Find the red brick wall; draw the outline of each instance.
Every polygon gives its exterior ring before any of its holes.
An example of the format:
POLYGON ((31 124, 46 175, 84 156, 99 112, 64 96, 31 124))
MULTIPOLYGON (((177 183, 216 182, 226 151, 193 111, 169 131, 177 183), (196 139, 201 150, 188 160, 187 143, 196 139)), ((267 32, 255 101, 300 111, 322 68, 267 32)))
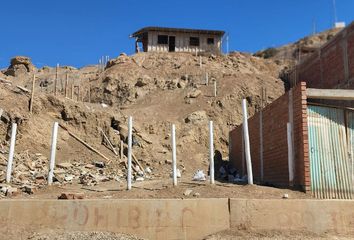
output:
MULTIPOLYGON (((287 123, 290 122, 289 117, 289 110, 290 93, 289 91, 262 110, 263 120, 263 182, 261 177, 260 132, 260 111, 249 119, 249 127, 251 154, 253 174, 255 182, 272 184, 278 186, 286 186, 293 185, 289 181, 288 158, 287 133, 287 123)), ((292 106, 293 110, 294 142, 294 150, 295 154, 294 159, 294 185, 300 187, 305 190, 309 190, 310 184, 308 148, 307 117, 306 88, 306 84, 302 83, 292 89, 293 101, 292 106)), ((246 164, 243 156, 242 145, 242 125, 230 132, 231 143, 230 160, 239 172, 246 174, 246 164)))
POLYGON ((297 82, 302 81, 306 82, 308 88, 335 88, 354 89, 354 22, 340 32, 332 39, 321 47, 317 52, 310 56, 295 68, 291 75, 291 85, 295 86, 297 82))

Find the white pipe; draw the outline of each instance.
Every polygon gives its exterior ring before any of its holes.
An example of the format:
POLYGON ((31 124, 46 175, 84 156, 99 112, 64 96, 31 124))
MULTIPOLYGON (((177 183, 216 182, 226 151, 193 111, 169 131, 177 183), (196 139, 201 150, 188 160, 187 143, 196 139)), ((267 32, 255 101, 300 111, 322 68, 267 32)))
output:
POLYGON ((131 116, 129 116, 128 125, 128 158, 127 181, 127 190, 131 190, 132 184, 131 182, 132 178, 132 134, 133 120, 131 116))
POLYGON ((251 160, 250 147, 249 134, 248 127, 248 123, 247 104, 246 99, 243 99, 242 103, 243 115, 243 126, 244 138, 245 148, 246 160, 247 170, 248 180, 248 184, 252 185, 253 183, 252 163, 251 160))
POLYGON ((288 153, 288 163, 289 177, 289 181, 291 185, 292 185, 294 178, 294 172, 293 167, 294 163, 293 158, 293 152, 292 135, 292 128, 291 123, 288 122, 287 125, 287 135, 288 153))
POLYGON ((11 139, 10 144, 9 154, 7 167, 6 178, 6 182, 9 183, 10 183, 12 170, 13 158, 14 158, 15 144, 16 139, 17 125, 16 123, 12 123, 11 139))
POLYGON ((209 148, 210 166, 210 184, 215 184, 214 175, 214 149, 213 132, 213 121, 209 121, 209 148))
POLYGON ((173 185, 176 186, 177 186, 177 166, 176 161, 177 163, 176 156, 176 141, 175 130, 175 126, 173 123, 172 128, 172 163, 173 179, 173 185))
POLYGON ((217 84, 215 80, 214 82, 214 97, 218 96, 217 95, 217 84))
POLYGON ((58 122, 55 122, 53 126, 52 133, 51 150, 50 158, 50 162, 48 178, 48 185, 51 185, 53 182, 54 171, 56 154, 57 139, 58 131, 58 122))

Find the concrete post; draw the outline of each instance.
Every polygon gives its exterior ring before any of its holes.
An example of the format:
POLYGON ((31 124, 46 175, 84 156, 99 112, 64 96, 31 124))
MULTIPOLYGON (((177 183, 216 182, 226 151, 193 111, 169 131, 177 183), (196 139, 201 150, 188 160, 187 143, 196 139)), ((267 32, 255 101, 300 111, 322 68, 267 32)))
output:
POLYGON ((253 177, 252 166, 250 148, 249 134, 248 127, 248 120, 247 107, 247 103, 246 99, 243 99, 242 103, 243 115, 243 124, 244 140, 245 148, 246 160, 247 170, 248 180, 248 184, 253 185, 253 177))
POLYGON ((213 121, 209 121, 209 149, 210 167, 210 184, 215 184, 214 175, 214 149, 213 132, 213 121))
POLYGON ((10 145, 8 161, 7 165, 6 180, 7 183, 10 183, 12 170, 13 159, 14 157, 15 145, 16 139, 17 125, 16 123, 12 123, 12 127, 11 136, 10 145))
POLYGON ((177 163, 176 156, 176 141, 175 130, 175 126, 173 123, 172 128, 172 135, 171 133, 172 139, 172 162, 173 182, 173 186, 177 186, 177 166, 176 161, 177 163))
POLYGON ((54 171, 56 154, 57 139, 58 129, 58 122, 55 122, 53 126, 52 133, 51 149, 50 160, 49 170, 48 177, 48 185, 51 185, 53 182, 54 171))
POLYGON ((292 127, 291 123, 288 122, 287 125, 287 135, 288 153, 288 162, 289 178, 289 182, 291 187, 293 185, 294 175, 294 170, 293 165, 294 167, 293 152, 292 135, 292 127))
POLYGON ((128 161, 127 168, 128 166, 127 173, 127 190, 131 190, 132 185, 131 187, 132 173, 132 129, 133 121, 131 116, 129 116, 128 125, 128 161))

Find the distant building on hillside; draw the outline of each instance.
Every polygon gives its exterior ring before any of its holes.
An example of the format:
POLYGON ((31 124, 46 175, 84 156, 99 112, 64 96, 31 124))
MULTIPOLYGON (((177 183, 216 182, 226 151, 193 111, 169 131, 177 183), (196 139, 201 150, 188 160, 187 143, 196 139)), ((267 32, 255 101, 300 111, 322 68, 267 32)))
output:
POLYGON ((135 48, 136 52, 206 52, 210 52, 217 53, 221 52, 222 38, 225 33, 224 31, 214 30, 203 30, 195 29, 175 28, 153 27, 145 27, 133 33, 131 37, 135 38, 135 48))

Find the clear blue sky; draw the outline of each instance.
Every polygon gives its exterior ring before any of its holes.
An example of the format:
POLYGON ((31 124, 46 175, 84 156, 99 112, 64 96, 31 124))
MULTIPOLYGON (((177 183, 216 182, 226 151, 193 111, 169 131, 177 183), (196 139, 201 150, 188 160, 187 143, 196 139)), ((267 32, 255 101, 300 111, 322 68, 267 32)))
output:
MULTIPOLYGON (((218 29, 228 31, 230 38, 230 50, 253 52, 271 46, 277 46, 291 42, 309 34, 313 32, 313 22, 316 21, 317 31, 321 31, 331 27, 334 20, 332 0, 183 0, 147 0, 43 0, 3 0, 0 5, 0 68, 7 67, 12 56, 23 55, 31 57, 35 65, 39 66, 48 65, 53 66, 57 63, 79 67, 84 65, 97 63, 100 56, 105 55, 116 57, 122 52, 133 53, 134 45, 133 39, 129 39, 129 34, 142 27, 147 26, 182 27, 191 28, 218 29)), ((354 18, 354 0, 336 0, 338 20, 345 21, 348 25, 354 18)))

